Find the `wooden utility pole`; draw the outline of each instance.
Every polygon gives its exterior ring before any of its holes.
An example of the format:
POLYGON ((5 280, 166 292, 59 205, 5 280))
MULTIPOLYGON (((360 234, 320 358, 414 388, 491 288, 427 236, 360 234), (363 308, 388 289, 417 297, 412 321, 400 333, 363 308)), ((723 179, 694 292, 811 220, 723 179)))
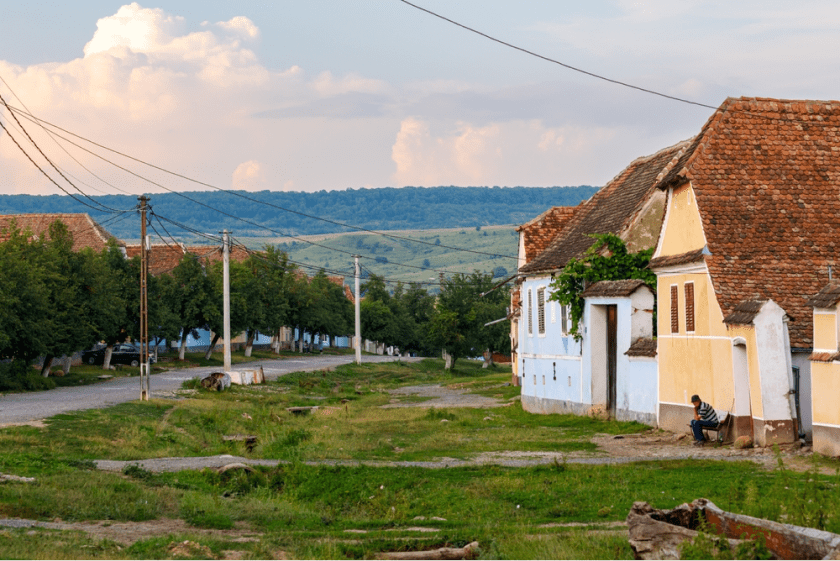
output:
POLYGON ((150 400, 150 370, 148 336, 148 310, 147 287, 148 257, 149 249, 147 245, 146 216, 148 197, 143 195, 138 198, 140 202, 141 226, 141 258, 140 281, 140 370, 141 400, 150 400))
POLYGON ((360 276, 359 255, 354 255, 355 265, 355 296, 354 300, 355 310, 355 346, 356 364, 361 364, 361 338, 360 315, 360 276))

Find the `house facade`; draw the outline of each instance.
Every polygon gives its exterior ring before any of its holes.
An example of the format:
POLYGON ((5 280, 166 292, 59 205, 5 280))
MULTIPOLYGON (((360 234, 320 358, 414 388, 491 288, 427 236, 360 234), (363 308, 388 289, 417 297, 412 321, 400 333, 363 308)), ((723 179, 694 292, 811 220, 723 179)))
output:
POLYGON ((605 414, 615 418, 656 424, 656 367, 652 317, 654 298, 652 291, 640 281, 597 283, 584 292, 585 306, 578 337, 572 335, 569 310, 550 300, 552 279, 572 259, 580 257, 596 242, 591 235, 611 233, 620 236, 631 252, 652 248, 658 238, 664 211, 665 195, 653 187, 657 178, 686 145, 686 141, 646 157, 637 159, 589 200, 574 208, 548 244, 532 258, 527 255, 528 237, 534 221, 520 227, 520 256, 525 255, 526 264, 520 266, 517 284, 519 309, 513 311, 516 331, 512 338, 523 409, 537 413, 605 414))
MULTIPOLYGON (((840 103, 834 102, 742 98, 726 100, 656 185, 667 194, 665 223, 650 267, 656 272, 658 301, 659 423, 664 428, 681 432, 692 413, 690 395, 697 393, 719 411, 733 415, 734 435, 750 434, 758 445, 798 440, 812 431, 812 405, 826 398, 811 389, 813 363, 829 364, 814 360, 814 326, 830 323, 826 309, 809 306, 809 298, 826 286, 836 259, 840 220, 840 134, 840 103)), ((823 366, 817 367, 821 386, 827 382, 823 366)), ((822 427, 831 424, 819 405, 822 427)), ((832 346, 826 339, 818 344, 832 346)))
POLYGON ((838 313, 838 302, 840 302, 840 283, 830 282, 808 301, 813 308, 814 348, 810 357, 811 367, 813 434, 813 451, 829 456, 840 456, 840 408, 837 404, 837 398, 840 394, 840 313, 838 313))

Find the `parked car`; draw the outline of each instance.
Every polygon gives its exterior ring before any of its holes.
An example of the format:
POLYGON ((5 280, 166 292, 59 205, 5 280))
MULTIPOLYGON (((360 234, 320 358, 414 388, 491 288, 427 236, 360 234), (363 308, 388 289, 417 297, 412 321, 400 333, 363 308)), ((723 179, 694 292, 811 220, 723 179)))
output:
MULTIPOLYGON (((114 345, 110 363, 113 364, 122 364, 134 366, 139 366, 140 362, 140 349, 132 344, 124 343, 114 345)), ((98 364, 103 364, 106 350, 106 345, 99 344, 88 350, 82 352, 82 362, 93 365, 98 364)), ((150 355, 150 363, 154 363, 155 359, 154 355, 150 355)))

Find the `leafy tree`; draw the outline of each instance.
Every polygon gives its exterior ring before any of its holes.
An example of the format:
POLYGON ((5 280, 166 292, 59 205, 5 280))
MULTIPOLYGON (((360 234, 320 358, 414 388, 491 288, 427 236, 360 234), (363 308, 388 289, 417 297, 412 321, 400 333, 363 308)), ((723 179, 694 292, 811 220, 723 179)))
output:
POLYGON ((47 350, 46 344, 54 328, 51 314, 49 289, 44 279, 47 274, 44 258, 43 242, 38 241, 30 243, 27 235, 14 226, 7 233, 8 239, 0 245, 0 358, 10 358, 23 365, 15 369, 16 374, 24 373, 30 362, 47 350))
POLYGON ((217 325, 218 319, 222 312, 221 307, 222 296, 218 291, 218 287, 207 276, 204 269, 196 256, 187 253, 173 270, 172 275, 174 281, 172 298, 171 302, 180 321, 181 329, 181 343, 179 351, 179 359, 184 361, 187 335, 192 334, 196 335, 196 330, 200 328, 208 328, 212 323, 217 325))
POLYGON ((263 253, 259 256, 252 256, 250 262, 254 273, 259 280, 263 310, 258 328, 261 332, 271 333, 279 338, 279 333, 282 326, 290 325, 291 309, 290 289, 295 281, 296 268, 293 264, 289 263, 287 254, 272 246, 266 246, 263 253))
POLYGON ((656 275, 647 267, 653 252, 653 248, 635 253, 628 253, 624 242, 615 234, 595 234, 591 235, 596 241, 581 258, 570 260, 559 275, 551 283, 552 293, 549 299, 570 306, 572 323, 571 333, 580 341, 579 324, 584 312, 584 300, 581 296, 587 285, 603 280, 614 280, 637 279, 643 280, 655 293, 656 287, 656 275))
POLYGON ((509 340, 504 337, 510 327, 503 322, 488 326, 484 324, 506 317, 508 297, 505 289, 490 290, 494 287, 491 275, 476 271, 469 275, 459 273, 443 281, 436 308, 429 325, 430 341, 445 353, 446 360, 446 368, 450 370, 458 358, 481 355, 485 350, 498 351, 509 347, 509 340))
POLYGON ((396 333, 396 320, 393 313, 387 304, 379 300, 369 299, 361 300, 360 307, 360 317, 362 338, 379 342, 389 346, 393 344, 398 344, 396 333))

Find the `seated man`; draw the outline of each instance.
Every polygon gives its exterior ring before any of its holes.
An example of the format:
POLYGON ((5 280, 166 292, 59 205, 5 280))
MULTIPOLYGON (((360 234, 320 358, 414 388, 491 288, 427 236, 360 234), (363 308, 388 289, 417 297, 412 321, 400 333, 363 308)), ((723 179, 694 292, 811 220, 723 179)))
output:
POLYGON ((694 419, 690 422, 695 441, 694 446, 703 446, 706 440, 703 432, 703 428, 710 427, 716 427, 719 422, 716 412, 708 403, 702 402, 699 396, 695 394, 691 399, 694 409, 694 419))

